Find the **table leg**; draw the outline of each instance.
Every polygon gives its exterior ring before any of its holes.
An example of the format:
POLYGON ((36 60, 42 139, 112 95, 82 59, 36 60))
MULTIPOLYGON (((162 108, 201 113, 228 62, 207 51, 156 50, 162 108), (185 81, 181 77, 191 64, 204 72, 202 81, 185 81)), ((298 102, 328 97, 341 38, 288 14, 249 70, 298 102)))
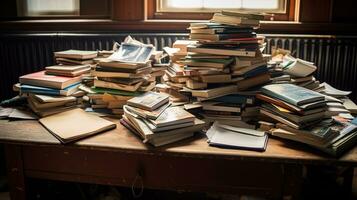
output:
POLYGON ((25 184, 25 180, 23 168, 22 149, 21 146, 9 144, 5 145, 5 153, 7 170, 7 174, 9 183, 10 191, 10 196, 12 200, 25 200, 26 198, 25 184))

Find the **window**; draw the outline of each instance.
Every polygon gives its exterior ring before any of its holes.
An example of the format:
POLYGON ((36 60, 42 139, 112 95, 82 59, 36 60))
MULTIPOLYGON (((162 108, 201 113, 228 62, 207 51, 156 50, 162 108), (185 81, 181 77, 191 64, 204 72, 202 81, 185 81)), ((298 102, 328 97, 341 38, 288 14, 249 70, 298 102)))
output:
POLYGON ((219 11, 223 9, 231 10, 254 11, 261 11, 277 13, 285 13, 285 8, 286 0, 192 0, 188 1, 176 0, 159 0, 157 6, 157 10, 160 12, 189 12, 187 11, 194 12, 214 12, 219 11))
POLYGON ((203 20, 212 18, 212 13, 217 12, 223 10, 248 11, 255 12, 262 12, 271 14, 271 16, 267 16, 266 20, 289 20, 293 21, 295 17, 295 4, 296 0, 192 0, 188 1, 180 0, 155 0, 151 1, 148 1, 147 6, 148 9, 147 16, 148 19, 196 19, 203 20))
POLYGON ((49 0, 51 1, 45 0, 18 0, 18 12, 20 16, 59 16, 64 15, 64 16, 68 15, 73 16, 79 15, 79 0, 49 0))
POLYGON ((17 10, 17 17, 32 18, 87 18, 109 18, 110 16, 111 0, 16 0, 17 10))

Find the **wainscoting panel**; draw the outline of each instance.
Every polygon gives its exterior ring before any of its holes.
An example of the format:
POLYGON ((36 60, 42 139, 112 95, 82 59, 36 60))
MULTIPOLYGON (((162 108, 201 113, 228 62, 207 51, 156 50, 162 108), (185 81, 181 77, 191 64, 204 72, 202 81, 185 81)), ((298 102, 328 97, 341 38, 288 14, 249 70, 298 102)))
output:
MULTIPOLYGON (((0 34, 0 76, 1 80, 0 89, 0 99, 7 99, 17 94, 11 91, 13 84, 18 82, 18 77, 24 74, 40 70, 47 66, 54 64, 53 52, 70 49, 93 50, 107 50, 112 49, 114 42, 121 42, 129 33, 27 33, 10 33, 8 34, 0 34)), ((314 62, 318 67, 315 77, 322 81, 325 81, 340 89, 355 91, 351 96, 356 101, 357 93, 357 37, 341 37, 306 35, 289 35, 267 34, 266 39, 267 44, 266 53, 271 53, 272 46, 291 50, 293 56, 314 62)), ((188 34, 180 33, 131 33, 130 35, 141 42, 155 45, 160 50, 166 46, 171 46, 175 40, 187 38, 188 34)))

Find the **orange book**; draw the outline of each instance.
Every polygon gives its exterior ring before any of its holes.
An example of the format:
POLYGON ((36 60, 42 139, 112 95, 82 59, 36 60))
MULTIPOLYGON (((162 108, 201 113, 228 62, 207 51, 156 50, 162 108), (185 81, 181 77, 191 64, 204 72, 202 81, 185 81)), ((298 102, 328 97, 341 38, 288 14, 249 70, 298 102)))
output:
POLYGON ((21 84, 26 84, 36 86, 52 88, 57 89, 62 89, 67 88, 67 87, 80 82, 81 80, 81 76, 73 77, 58 76, 54 75, 49 75, 45 74, 45 71, 39 71, 41 72, 37 72, 21 76, 19 80, 21 84))

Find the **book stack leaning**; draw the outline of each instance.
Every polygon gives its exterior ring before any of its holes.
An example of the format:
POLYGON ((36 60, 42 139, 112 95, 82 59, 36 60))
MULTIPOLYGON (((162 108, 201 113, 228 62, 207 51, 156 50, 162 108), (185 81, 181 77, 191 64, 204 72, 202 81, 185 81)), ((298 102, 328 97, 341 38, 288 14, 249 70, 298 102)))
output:
POLYGON ((147 92, 142 95, 130 99, 124 107, 124 113, 123 117, 120 121, 123 125, 143 139, 143 143, 149 143, 155 146, 160 146, 171 143, 193 136, 194 132, 202 130, 205 124, 204 122, 198 119, 193 115, 186 111, 181 107, 171 105, 169 101, 169 95, 163 93, 147 92))
POLYGON ((46 67, 46 70, 24 75, 19 78, 20 86, 19 86, 21 94, 28 96, 28 104, 31 110, 41 117, 43 117, 65 111, 77 107, 77 105, 81 103, 81 98, 84 94, 84 92, 78 90, 82 79, 82 75, 89 72, 90 68, 89 64, 84 62, 92 63, 94 58, 97 56, 97 52, 91 51, 67 50, 68 51, 55 52, 56 61, 60 65, 50 66, 46 67))

